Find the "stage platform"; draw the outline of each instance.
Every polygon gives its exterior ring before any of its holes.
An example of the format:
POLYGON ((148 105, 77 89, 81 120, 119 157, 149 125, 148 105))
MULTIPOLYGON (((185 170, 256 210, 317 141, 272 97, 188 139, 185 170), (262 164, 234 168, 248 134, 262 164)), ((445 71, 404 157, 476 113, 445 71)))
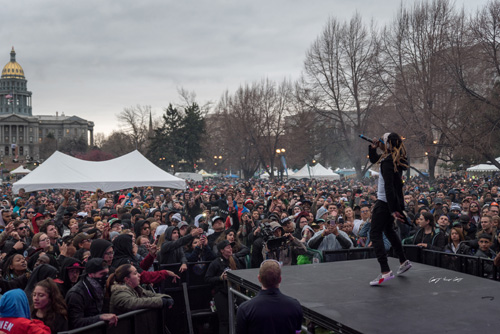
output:
MULTIPOLYGON (((322 327, 344 333, 494 333, 500 330, 498 317, 500 298, 500 282, 421 264, 414 263, 412 268, 402 276, 396 277, 380 286, 370 286, 369 281, 376 277, 379 271, 377 259, 369 259, 282 267, 282 283, 280 289, 283 293, 297 299, 303 306, 304 316, 322 327)), ((230 271, 227 278, 233 283, 257 292, 261 288, 257 278, 258 269, 230 271)), ((399 265, 397 259, 389 258, 389 264, 395 273, 399 265)))

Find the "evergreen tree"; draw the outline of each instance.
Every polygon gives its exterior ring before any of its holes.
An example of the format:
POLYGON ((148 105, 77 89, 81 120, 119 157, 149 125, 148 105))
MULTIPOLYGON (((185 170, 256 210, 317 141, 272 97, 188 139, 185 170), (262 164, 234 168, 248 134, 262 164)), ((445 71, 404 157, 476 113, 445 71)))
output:
POLYGON ((204 121, 199 107, 195 102, 184 109, 183 114, 171 104, 164 109, 163 122, 162 126, 154 131, 154 135, 151 141, 148 152, 148 157, 161 168, 168 169, 173 165, 175 170, 193 171, 195 162, 201 156, 201 137, 204 131, 204 121), (185 160, 188 164, 179 167, 178 161, 185 160))

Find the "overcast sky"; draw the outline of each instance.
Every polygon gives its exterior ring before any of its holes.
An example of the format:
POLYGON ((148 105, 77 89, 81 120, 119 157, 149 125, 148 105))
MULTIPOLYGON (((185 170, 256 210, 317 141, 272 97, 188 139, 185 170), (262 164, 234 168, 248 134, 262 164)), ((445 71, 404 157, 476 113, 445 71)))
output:
MULTIPOLYGON (((150 105, 158 117, 169 102, 180 103, 177 88, 181 87, 196 93, 199 104, 209 101, 216 102, 225 90, 233 92, 243 83, 256 81, 266 77, 278 81, 284 78, 296 79, 300 76, 306 51, 319 34, 330 16, 347 21, 357 10, 367 23, 372 17, 379 27, 390 22, 399 7, 399 0, 224 0, 186 0, 182 1, 150 0, 89 0, 83 1, 63 0, 4 1, 0 18, 0 67, 9 62, 11 46, 15 47, 19 64, 23 67, 28 83, 28 89, 33 92, 33 114, 54 115, 56 111, 94 121, 94 131, 108 134, 119 127, 115 116, 126 107, 136 105, 150 105)), ((471 12, 487 0, 457 0, 456 4, 471 12)))

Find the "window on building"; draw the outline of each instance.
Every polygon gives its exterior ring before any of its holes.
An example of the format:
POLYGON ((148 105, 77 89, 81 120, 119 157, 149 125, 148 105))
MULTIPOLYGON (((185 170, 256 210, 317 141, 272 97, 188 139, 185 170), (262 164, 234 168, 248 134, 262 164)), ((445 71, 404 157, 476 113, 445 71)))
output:
POLYGON ((31 133, 33 133, 33 129, 31 126, 29 129, 30 134, 31 133))
POLYGON ((7 135, 5 138, 5 142, 8 143, 9 142, 9 138, 7 135))
POLYGON ((23 128, 25 127, 21 126, 19 128, 19 132, 23 132, 23 128))
POLYGON ((39 143, 42 143, 42 137, 39 138, 39 143))
POLYGON ((33 136, 30 136, 29 139, 30 144, 34 143, 33 142, 33 136))
POLYGON ((22 143, 23 141, 23 136, 20 136, 19 139, 19 143, 22 143))
POLYGON ((4 149, 4 153, 6 156, 9 155, 9 146, 5 146, 4 149))
POLYGON ((24 150, 23 146, 20 146, 19 149, 19 155, 23 156, 24 154, 24 150))
POLYGON ((12 143, 16 143, 16 137, 12 137, 12 143))

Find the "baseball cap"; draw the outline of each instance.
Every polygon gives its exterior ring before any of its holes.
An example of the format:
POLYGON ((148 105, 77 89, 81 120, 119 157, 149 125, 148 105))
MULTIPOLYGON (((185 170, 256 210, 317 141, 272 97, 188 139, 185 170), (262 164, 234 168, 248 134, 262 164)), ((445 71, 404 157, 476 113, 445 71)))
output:
POLYGON ((107 268, 108 268, 108 266, 104 259, 100 258, 93 258, 88 261, 85 266, 85 270, 87 274, 97 273, 98 272, 107 268))

